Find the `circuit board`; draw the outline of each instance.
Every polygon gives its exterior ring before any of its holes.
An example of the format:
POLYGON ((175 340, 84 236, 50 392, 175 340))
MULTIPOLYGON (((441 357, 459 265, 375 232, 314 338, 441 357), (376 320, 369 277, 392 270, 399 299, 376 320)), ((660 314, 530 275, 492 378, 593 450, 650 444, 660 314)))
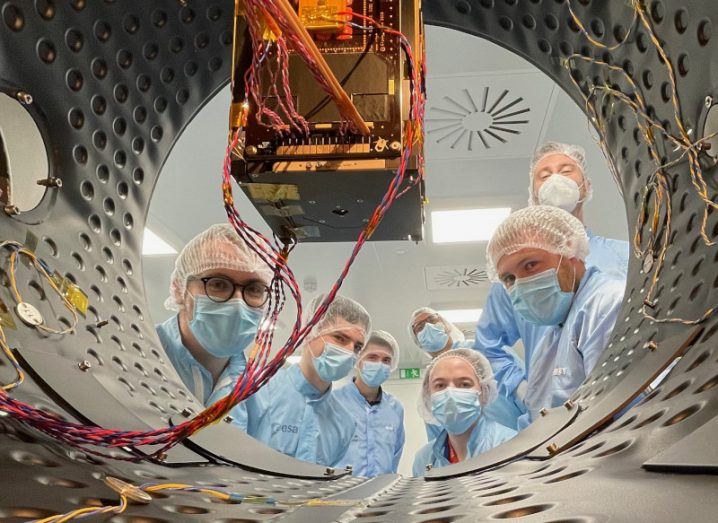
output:
MULTIPOLYGON (((404 34, 410 42, 415 56, 421 56, 423 43, 420 7, 418 0, 355 0, 350 2, 327 0, 301 0, 296 5, 298 15, 331 70, 370 129, 368 137, 350 133, 342 123, 338 107, 318 85, 311 71, 296 53, 290 53, 288 77, 294 108, 308 122, 309 133, 281 132, 259 121, 250 113, 246 129, 243 159, 234 161, 233 173, 243 184, 246 193, 276 233, 286 237, 287 231, 305 241, 333 241, 354 239, 377 202, 372 197, 380 194, 373 189, 363 196, 357 188, 352 191, 353 202, 333 201, 327 207, 328 211, 339 209, 347 212, 307 217, 308 223, 296 212, 289 216, 285 205, 296 210, 298 203, 269 202, 256 196, 263 191, 249 191, 248 183, 276 183, 277 174, 292 175, 300 203, 306 193, 316 194, 318 188, 310 187, 320 178, 306 175, 313 173, 337 173, 346 177, 348 172, 384 173, 383 177, 358 177, 357 180, 384 180, 384 187, 397 167, 405 145, 403 131, 409 114, 410 68, 397 36, 386 31, 376 30, 376 24, 404 34), (361 210, 348 211, 358 201, 365 202, 361 210)), ((383 224, 374 239, 420 239, 422 235, 422 215, 423 187, 419 184, 405 198, 415 202, 411 209, 404 209, 406 226, 383 224)), ((337 195, 331 177, 322 177, 322 192, 337 195)), ((269 109, 276 110, 280 101, 267 93, 263 101, 269 109)), ((418 150, 409 161, 409 175, 416 174, 418 150)), ((266 67, 263 85, 274 85, 271 67, 266 67)), ((337 181, 345 192, 347 181, 337 181)), ((270 51, 267 60, 273 59, 270 51)))

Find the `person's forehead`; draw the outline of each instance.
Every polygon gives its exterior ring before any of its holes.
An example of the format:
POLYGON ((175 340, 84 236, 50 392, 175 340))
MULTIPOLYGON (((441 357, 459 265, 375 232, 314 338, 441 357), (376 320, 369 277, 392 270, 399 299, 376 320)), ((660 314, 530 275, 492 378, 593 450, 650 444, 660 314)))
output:
POLYGON ((497 265, 497 267, 499 274, 511 269, 516 265, 521 263, 524 259, 529 258, 541 260, 550 259, 554 254, 542 249, 531 247, 525 247, 513 253, 502 256, 497 265))
POLYGON ((387 356, 393 359, 393 355, 390 349, 382 345, 374 343, 368 343, 363 355, 364 358, 371 355, 377 355, 383 358, 387 356))
POLYGON ((342 334, 350 337, 355 341, 364 342, 366 334, 364 327, 359 325, 350 323, 343 318, 339 317, 332 324, 325 327, 322 330, 328 334, 342 334))
POLYGON ((557 164, 571 164, 572 166, 579 167, 576 161, 570 157, 562 153, 554 153, 546 156, 541 159, 536 165, 535 172, 538 172, 545 168, 549 166, 553 166, 557 164))
POLYGON ((436 315, 436 313, 430 312, 421 312, 414 317, 413 324, 417 324, 426 320, 430 318, 431 317, 436 315))
POLYGON ((471 364, 461 357, 455 356, 448 356, 450 357, 445 357, 436 363, 431 373, 431 378, 434 379, 438 377, 448 379, 460 377, 470 377, 475 378, 476 374, 474 369, 471 364))

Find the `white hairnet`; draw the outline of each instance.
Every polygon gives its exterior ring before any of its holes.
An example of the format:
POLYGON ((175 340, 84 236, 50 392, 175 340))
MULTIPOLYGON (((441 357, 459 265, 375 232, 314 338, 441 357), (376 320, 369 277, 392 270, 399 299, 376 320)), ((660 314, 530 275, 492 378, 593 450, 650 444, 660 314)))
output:
POLYGON ((255 273, 259 279, 268 284, 272 280, 273 270, 262 261, 259 257, 237 234, 233 227, 229 224, 215 224, 210 227, 190 240, 177 257, 170 281, 170 295, 165 302, 165 307, 169 310, 178 310, 183 309, 188 279, 209 270, 222 268, 244 272, 255 273))
POLYGON ((367 349, 371 344, 378 345, 391 353, 392 357, 391 370, 394 371, 398 367, 399 359, 399 345, 395 338, 388 332, 380 330, 372 331, 361 352, 359 353, 356 366, 358 367, 364 357, 372 352, 367 349))
MULTIPOLYGON (((371 329, 371 324, 370 315, 362 305, 350 298, 337 294, 334 299, 323 316, 313 328, 311 332, 306 338, 307 342, 317 337, 335 330, 347 327, 346 323, 359 330, 365 341, 371 329)), ((326 297, 323 293, 313 298, 305 312, 305 323, 312 317, 326 297)))
POLYGON ((518 210, 505 219, 496 230, 487 247, 487 272, 492 281, 498 281, 497 266, 503 256, 512 254, 524 248, 535 248, 563 256, 568 259, 577 258, 584 261, 589 252, 589 246, 588 237, 584 226, 581 221, 568 212, 556 207, 539 205, 518 210))
POLYGON ((547 156, 554 154, 561 154, 567 156, 576 162, 582 173, 585 187, 585 194, 582 200, 584 202, 589 201, 592 196, 592 184, 590 179, 587 174, 585 154, 585 150, 580 146, 551 141, 544 144, 535 150, 530 167, 529 197, 528 201, 529 205, 538 205, 538 193, 534 189, 535 169, 538 163, 547 156))
POLYGON ((430 386, 431 374, 439 362, 447 358, 459 358, 464 360, 471 365, 479 382, 479 400, 482 407, 485 407, 492 403, 497 397, 497 383, 493 376, 493 372, 488 359, 479 352, 475 350, 466 348, 448 350, 436 357, 426 368, 423 379, 421 396, 419 404, 419 413, 427 423, 438 424, 431 413, 431 395, 430 386))
POLYGON ((421 347, 417 335, 412 329, 417 317, 421 314, 435 314, 440 317, 443 322, 450 328, 448 333, 452 341, 452 344, 465 341, 465 336, 454 324, 448 321, 440 314, 430 307, 421 307, 413 312, 409 320, 408 329, 409 335, 417 347, 421 347))

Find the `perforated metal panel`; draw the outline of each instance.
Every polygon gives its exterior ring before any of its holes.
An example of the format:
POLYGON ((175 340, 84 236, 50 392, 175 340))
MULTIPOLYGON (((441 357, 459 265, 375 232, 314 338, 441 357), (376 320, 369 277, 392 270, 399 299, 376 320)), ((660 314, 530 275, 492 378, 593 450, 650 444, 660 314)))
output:
MULTIPOLYGON (((31 373, 15 396, 63 416, 121 428, 162 425, 186 407, 199 409, 165 358, 145 310, 139 248, 147 207, 160 167, 186 123, 229 78, 231 1, 189 0, 186 6, 177 1, 0 0, 0 89, 11 96, 26 90, 35 101, 28 107, 47 143, 52 175, 62 179, 62 189, 49 189, 37 210, 0 219, 2 238, 24 241, 29 231, 40 239, 37 253, 55 269, 87 290, 92 307, 74 335, 44 338, 24 326, 7 333, 31 373), (77 364, 86 360, 92 367, 83 372, 77 364)), ((622 311, 609 346, 594 372, 576 393, 570 425, 541 419, 531 433, 511 441, 511 452, 433 471, 428 479, 403 479, 366 484, 366 502, 345 509, 343 520, 447 522, 521 518, 530 521, 713 520, 717 509, 715 476, 646 471, 642 465, 674 447, 701 472, 701 450, 674 446, 697 429, 716 439, 714 419, 718 411, 718 323, 711 317, 701 325, 653 324, 640 313, 649 276, 643 273, 643 260, 632 260, 622 311), (679 354, 684 354, 661 386, 614 422, 611 417, 679 354)), ((115 462, 86 457, 4 418, 0 420, 0 465, 3 475, 2 521, 21 521, 116 499, 100 480, 106 473, 137 483, 161 478, 192 483, 225 483, 238 492, 264 494, 295 501, 341 494, 365 482, 357 478, 325 479, 323 468, 308 472, 318 479, 282 478, 218 464, 218 448, 185 447, 164 464, 115 462)), ((593 50, 570 18, 562 0, 438 0, 425 3, 424 20, 492 40, 530 60, 580 101, 561 63, 572 52, 595 56, 632 72, 654 117, 673 129, 669 80, 644 30, 634 29, 626 45, 613 52, 593 50)), ((696 318, 717 301, 716 247, 707 247, 699 235, 703 204, 697 197, 684 162, 671 168, 672 235, 654 314, 696 318)), ((706 112, 718 92, 716 10, 705 0, 655 0, 646 2, 654 26, 675 65, 684 121, 698 139, 706 112)), ((339 518, 336 506, 307 508, 217 504, 202 495, 172 494, 145 506, 135 506, 112 521, 260 521, 291 516, 294 520, 329 521, 339 518)), ((631 115, 618 103, 609 121, 608 146, 618 171, 630 226, 637 222, 639 198, 652 169, 646 146, 640 141, 631 115)), ((626 1, 574 0, 573 5, 592 36, 611 46, 626 35, 633 16, 626 1)), ((19 271, 20 291, 31 298, 48 320, 61 308, 42 287, 38 276, 21 264, 19 271)), ((579 82, 617 81, 602 69, 582 62, 574 76, 579 82)), ((715 169, 706 170, 710 198, 716 198, 715 169)), ((281 467, 290 474, 297 462, 281 458, 269 468, 281 467)), ((716 213, 709 213, 707 234, 718 235, 716 213)), ((671 146, 659 140, 660 155, 671 156, 671 146)), ((11 305, 11 295, 3 285, 0 298, 11 305)), ((0 377, 9 378, 11 369, 2 363, 0 377)), ((240 449, 226 463, 241 463, 240 449)))

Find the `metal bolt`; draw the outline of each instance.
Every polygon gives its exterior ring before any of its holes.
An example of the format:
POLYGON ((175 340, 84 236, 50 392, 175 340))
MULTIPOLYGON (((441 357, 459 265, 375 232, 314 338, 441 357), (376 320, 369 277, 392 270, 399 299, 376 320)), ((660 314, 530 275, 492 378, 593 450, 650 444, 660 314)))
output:
POLYGON ((26 105, 29 105, 33 103, 33 97, 28 93, 24 91, 18 91, 16 95, 16 98, 22 103, 26 105))
POLYGON ((392 141, 394 142, 391 142, 390 147, 392 150, 397 151, 401 148, 401 146, 400 142, 396 141, 392 141))
POLYGON ((20 214, 20 209, 15 205, 7 205, 5 206, 4 207, 4 211, 7 215, 12 216, 14 216, 20 214))
POLYGON ((427 464, 425 467, 426 472, 428 472, 433 468, 431 464, 427 464))
POLYGON ((648 350, 650 351, 654 351, 657 350, 658 346, 657 342, 653 341, 646 342, 643 347, 648 350))
POLYGON ((193 413, 192 409, 188 408, 190 407, 186 407, 181 411, 181 415, 187 418, 189 418, 193 413))
POLYGON ((542 416, 546 416, 548 414, 548 410, 546 408, 542 408, 539 412, 540 415, 542 416))
POLYGON ((62 188, 62 179, 55 177, 43 179, 36 181, 37 185, 44 186, 50 188, 62 188))
POLYGON ((310 200, 309 199, 308 204, 313 205, 315 205, 317 202, 314 200, 310 200))
POLYGON ((231 416, 229 415, 224 418, 224 420, 225 422, 231 424, 234 420, 235 419, 231 416))
POLYGON ((256 146, 250 145, 251 146, 247 146, 245 150, 245 154, 252 155, 256 155, 258 151, 258 150, 256 146))
POLYGON ((90 369, 92 365, 91 364, 88 360, 84 360, 79 363, 78 362, 78 367, 81 371, 85 372, 90 369))
POLYGON ((330 476, 334 475, 335 471, 333 468, 327 467, 325 470, 324 475, 329 476, 330 476))
POLYGON ((554 442, 546 447, 546 449, 550 455, 554 456, 557 452, 558 453, 559 448, 558 447, 554 442))
POLYGON ((706 108, 711 108, 713 104, 713 97, 711 96, 707 96, 705 99, 705 104, 706 108))
POLYGON ((99 329, 109 324, 109 320, 100 320, 102 321, 98 321, 95 325, 95 327, 99 329))
POLYGON ((569 411, 573 409, 575 405, 571 400, 569 400, 564 403, 564 407, 569 411))

